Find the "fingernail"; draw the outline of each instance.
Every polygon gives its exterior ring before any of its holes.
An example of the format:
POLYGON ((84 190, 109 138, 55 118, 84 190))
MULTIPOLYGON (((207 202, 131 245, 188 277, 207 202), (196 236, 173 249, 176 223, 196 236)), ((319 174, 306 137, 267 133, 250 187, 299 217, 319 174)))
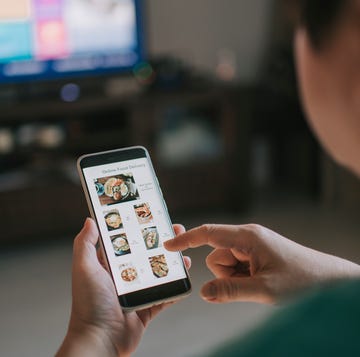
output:
POLYGON ((214 300, 217 296, 217 286, 211 283, 209 284, 203 288, 202 293, 203 297, 207 300, 214 300))

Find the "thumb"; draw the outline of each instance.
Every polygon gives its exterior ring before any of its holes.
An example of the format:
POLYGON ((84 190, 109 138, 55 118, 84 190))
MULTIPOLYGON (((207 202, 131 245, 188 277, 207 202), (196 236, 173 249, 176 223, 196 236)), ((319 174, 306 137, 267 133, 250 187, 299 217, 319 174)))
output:
POLYGON ((73 253, 74 259, 74 264, 85 264, 89 262, 92 263, 95 261, 98 261, 96 249, 96 244, 98 240, 98 234, 99 236, 98 230, 95 223, 91 218, 87 218, 82 229, 76 237, 74 241, 73 253))
POLYGON ((225 303, 239 301, 246 302, 271 303, 272 301, 266 290, 263 280, 257 277, 247 277, 245 278, 232 278, 216 279, 205 284, 203 286, 200 293, 203 299, 209 302, 216 303, 225 303))

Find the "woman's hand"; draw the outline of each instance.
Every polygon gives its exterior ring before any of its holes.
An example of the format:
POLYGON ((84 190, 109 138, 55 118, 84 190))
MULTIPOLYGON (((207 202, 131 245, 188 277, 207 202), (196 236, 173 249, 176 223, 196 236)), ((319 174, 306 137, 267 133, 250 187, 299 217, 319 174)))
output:
MULTIPOLYGON (((128 356, 135 350, 146 327, 155 316, 169 304, 164 304, 136 312, 124 313, 120 306, 113 282, 109 273, 102 264, 95 247, 98 240, 98 230, 93 220, 87 219, 82 230, 74 241, 72 283, 72 312, 67 334, 56 357, 71 356, 128 356)), ((185 229, 179 225, 174 225, 175 234, 185 233, 185 229)), ((186 256, 184 260, 188 269, 191 264, 190 259, 186 256)))
POLYGON ((207 266, 215 276, 216 279, 207 283, 202 287, 201 294, 204 299, 210 302, 219 303, 238 301, 248 301, 264 303, 276 303, 286 297, 318 283, 345 278, 360 277, 360 266, 343 259, 316 251, 293 242, 268 229, 258 225, 251 224, 238 226, 222 225, 205 225, 191 230, 165 243, 165 247, 171 251, 183 250, 208 245, 215 249, 206 259, 207 266))

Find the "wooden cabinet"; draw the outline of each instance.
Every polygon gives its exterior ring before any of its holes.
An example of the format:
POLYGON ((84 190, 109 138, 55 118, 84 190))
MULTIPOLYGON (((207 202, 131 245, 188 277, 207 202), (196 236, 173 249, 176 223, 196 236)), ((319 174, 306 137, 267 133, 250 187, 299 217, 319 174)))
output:
POLYGON ((14 145, 9 152, 0 154, 1 167, 0 172, 0 221, 3 231, 2 240, 11 243, 35 238, 51 239, 77 231, 88 212, 77 177, 75 166, 76 158, 82 154, 134 145, 142 145, 149 148, 170 212, 196 213, 200 209, 221 211, 246 208, 248 201, 249 188, 248 175, 250 102, 248 89, 212 87, 204 90, 164 93, 145 93, 131 97, 109 98, 87 98, 75 103, 47 102, 23 103, 3 106, 0 116, 0 132, 5 129, 12 133, 14 145), (44 146, 37 135, 46 127, 57 128, 62 134, 60 142, 54 147, 44 146), (22 145, 19 136, 24 127, 31 131, 34 137, 32 142, 22 145))
POLYGON ((154 94, 146 97, 132 112, 132 121, 134 137, 133 141, 149 148, 166 199, 171 210, 195 210, 201 208, 225 211, 236 207, 240 209, 247 205, 248 178, 249 122, 249 115, 240 116, 245 112, 244 108, 250 104, 242 106, 241 93, 236 90, 223 88, 191 93, 154 94))

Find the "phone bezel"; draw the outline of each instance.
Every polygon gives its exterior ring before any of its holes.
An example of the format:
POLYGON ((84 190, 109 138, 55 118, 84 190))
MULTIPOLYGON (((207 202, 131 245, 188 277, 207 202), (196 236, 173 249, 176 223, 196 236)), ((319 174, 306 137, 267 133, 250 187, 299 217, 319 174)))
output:
MULTIPOLYGON (((91 200, 88 187, 83 172, 83 168, 142 158, 146 158, 149 164, 150 169, 154 178, 154 182, 157 182, 157 190, 164 201, 160 187, 147 149, 141 146, 136 146, 119 149, 83 155, 77 161, 77 166, 82 185, 91 216, 95 221, 98 227, 100 237, 99 241, 105 258, 106 264, 113 280, 114 278, 111 270, 106 252, 104 248, 103 237, 101 236, 98 222, 96 218, 94 207, 91 200)), ((137 310, 167 302, 176 300, 191 294, 191 285, 187 269, 183 263, 184 270, 186 274, 186 278, 144 289, 139 290, 123 295, 118 295, 119 302, 123 310, 128 311, 137 310)), ((167 218, 171 226, 172 226, 169 214, 167 214, 167 218)), ((167 211, 166 202, 164 206, 167 211)), ((182 254, 179 251, 179 254, 182 258, 182 254)))

